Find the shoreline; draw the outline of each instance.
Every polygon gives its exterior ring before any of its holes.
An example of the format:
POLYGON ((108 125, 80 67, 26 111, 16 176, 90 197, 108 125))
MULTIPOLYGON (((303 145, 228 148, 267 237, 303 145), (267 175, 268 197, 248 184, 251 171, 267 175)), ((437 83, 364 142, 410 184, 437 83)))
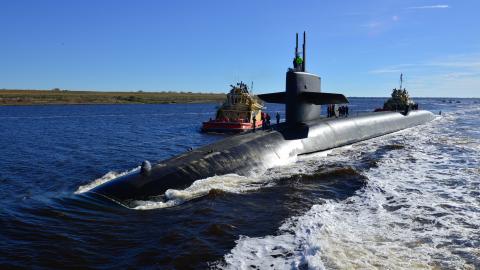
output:
MULTIPOLYGON (((222 93, 211 93, 177 92, 145 92, 141 91, 133 92, 111 92, 89 91, 73 91, 56 89, 52 90, 28 90, 6 89, 0 89, 0 106, 30 106, 53 105, 117 105, 126 104, 130 105, 135 104, 189 104, 212 103, 220 103, 225 102, 226 94, 222 93)), ((479 98, 451 97, 414 97, 414 99, 431 98, 436 98, 448 103, 455 102, 459 100, 477 99, 479 98)), ((389 97, 353 97, 358 98, 374 99, 379 98, 385 99, 389 97)))
POLYGON ((175 92, 106 92, 84 91, 50 90, 14 90, 2 89, 0 92, 0 106, 25 106, 48 105, 105 105, 128 104, 170 104, 215 103, 223 102, 226 96, 225 94, 211 93, 175 92))
POLYGON ((163 105, 184 104, 215 104, 221 102, 219 101, 192 101, 190 102, 167 102, 161 103, 163 102, 153 103, 17 103, 19 104, 11 103, 0 103, 0 107, 22 106, 40 106, 71 105, 86 105, 84 106, 91 105, 163 105))

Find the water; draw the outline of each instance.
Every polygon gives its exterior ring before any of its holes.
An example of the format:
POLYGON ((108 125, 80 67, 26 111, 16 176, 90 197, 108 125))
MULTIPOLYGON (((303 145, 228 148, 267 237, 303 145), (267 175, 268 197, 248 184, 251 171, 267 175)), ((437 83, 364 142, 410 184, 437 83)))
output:
MULTIPOLYGON (((214 115, 216 104, 160 105, 91 105, 0 107, 0 203, 0 268, 35 268, 40 269, 63 268, 110 268, 196 269, 214 268, 229 269, 319 269, 370 268, 407 269, 480 269, 480 99, 456 99, 451 103, 438 99, 417 99, 423 107, 436 113, 441 110, 444 115, 427 124, 342 148, 300 157, 255 176, 247 177, 231 174, 199 180, 185 190, 170 190, 164 195, 168 200, 138 201, 132 210, 115 203, 93 199, 82 195, 85 190, 137 168, 144 159, 154 162, 217 140, 224 136, 198 133, 200 122, 214 115)), ((384 99, 352 98, 351 114, 381 106, 384 99)), ((269 112, 282 111, 280 106, 269 105, 269 112)))

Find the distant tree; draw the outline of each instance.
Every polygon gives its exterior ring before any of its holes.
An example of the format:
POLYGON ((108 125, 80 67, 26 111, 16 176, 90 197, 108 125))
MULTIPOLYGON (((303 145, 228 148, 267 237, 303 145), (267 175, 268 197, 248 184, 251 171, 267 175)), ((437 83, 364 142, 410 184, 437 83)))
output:
POLYGON ((61 91, 60 88, 53 88, 52 91, 61 91))

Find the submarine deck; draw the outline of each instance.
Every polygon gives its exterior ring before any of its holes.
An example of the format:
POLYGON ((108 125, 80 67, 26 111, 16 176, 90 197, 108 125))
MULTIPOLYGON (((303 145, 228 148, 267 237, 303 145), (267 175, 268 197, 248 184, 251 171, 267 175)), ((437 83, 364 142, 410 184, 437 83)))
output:
POLYGON ((427 122, 434 118, 433 114, 427 111, 412 111, 406 116, 396 112, 380 112, 359 114, 355 116, 336 118, 321 118, 297 125, 283 123, 272 125, 269 129, 233 135, 209 145, 203 146, 159 162, 153 166, 147 173, 134 172, 97 187, 91 192, 100 194, 118 201, 129 199, 139 199, 162 194, 168 189, 182 189, 187 187, 197 180, 213 176, 233 173, 245 176, 258 173, 282 163, 287 159, 300 155, 322 151, 380 136, 427 122))
MULTIPOLYGON (((158 165, 167 163, 171 166, 180 166, 189 161, 212 157, 220 153, 219 151, 224 151, 239 145, 244 145, 249 142, 258 140, 267 135, 275 133, 281 133, 285 140, 289 140, 302 139, 308 137, 308 127, 313 125, 326 124, 333 121, 352 120, 359 118, 363 118, 371 116, 376 116, 396 114, 403 116, 400 112, 382 111, 380 112, 364 112, 346 117, 321 117, 303 124, 294 126, 284 123, 274 124, 266 129, 255 129, 257 130, 233 135, 216 142, 212 144, 193 149, 189 151, 162 161, 158 161, 158 165)), ((328 149, 322 149, 318 151, 327 150, 328 149)))

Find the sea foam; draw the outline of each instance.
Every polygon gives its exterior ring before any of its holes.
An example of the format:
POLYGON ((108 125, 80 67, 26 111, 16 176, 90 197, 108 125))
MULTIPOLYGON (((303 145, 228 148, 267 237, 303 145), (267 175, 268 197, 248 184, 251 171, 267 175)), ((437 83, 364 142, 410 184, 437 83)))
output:
POLYGON ((354 165, 360 158, 371 153, 386 145, 399 144, 405 147, 384 153, 375 166, 366 168, 362 173, 368 178, 367 186, 344 201, 328 200, 323 204, 313 206, 305 214, 287 219, 281 226, 276 234, 259 237, 240 236, 235 247, 215 266, 222 269, 242 269, 254 267, 258 269, 295 269, 299 268, 320 269, 368 269, 373 268, 412 269, 451 268, 475 269, 479 264, 480 246, 480 201, 476 192, 480 186, 478 147, 480 143, 479 137, 470 137, 459 131, 466 117, 472 117, 479 114, 479 109, 472 108, 470 112, 453 112, 430 123, 378 138, 355 144, 349 149, 333 151, 327 159, 315 157, 309 161, 307 156, 303 162, 327 166, 337 163, 354 165))

